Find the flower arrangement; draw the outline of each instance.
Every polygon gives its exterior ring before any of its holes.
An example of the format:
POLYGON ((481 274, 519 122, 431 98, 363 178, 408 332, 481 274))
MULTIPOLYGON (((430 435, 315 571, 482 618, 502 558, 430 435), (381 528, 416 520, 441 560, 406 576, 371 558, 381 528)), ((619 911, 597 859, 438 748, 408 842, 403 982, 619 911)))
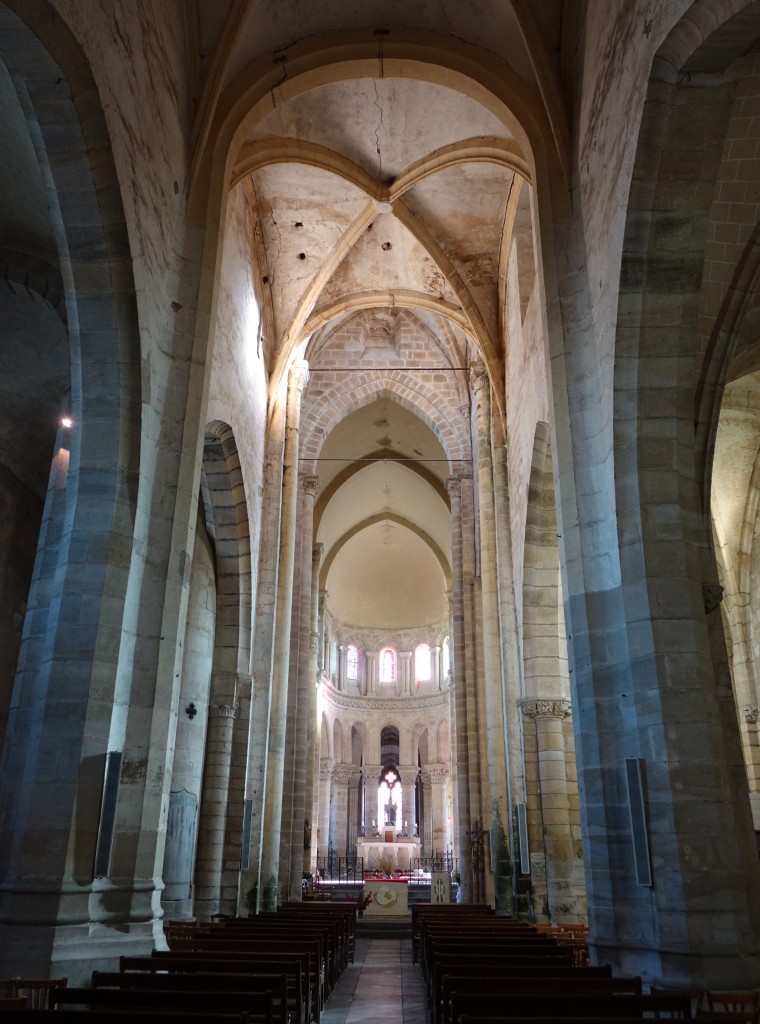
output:
POLYGON ((384 876, 388 878, 392 877, 393 872, 396 865, 395 857, 389 853, 383 853, 378 859, 378 865, 384 876))
POLYGON ((359 915, 363 914, 364 910, 373 902, 374 894, 371 890, 367 890, 361 895, 357 897, 356 904, 359 915))

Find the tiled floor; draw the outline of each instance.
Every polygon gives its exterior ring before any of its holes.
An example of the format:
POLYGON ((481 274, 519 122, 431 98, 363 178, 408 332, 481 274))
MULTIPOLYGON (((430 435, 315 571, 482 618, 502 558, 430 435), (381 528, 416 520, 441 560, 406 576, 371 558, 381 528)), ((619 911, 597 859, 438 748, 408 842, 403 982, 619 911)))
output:
POLYGON ((424 987, 418 964, 412 964, 411 939, 356 939, 355 962, 346 969, 321 1016, 321 1024, 427 1024, 424 987))

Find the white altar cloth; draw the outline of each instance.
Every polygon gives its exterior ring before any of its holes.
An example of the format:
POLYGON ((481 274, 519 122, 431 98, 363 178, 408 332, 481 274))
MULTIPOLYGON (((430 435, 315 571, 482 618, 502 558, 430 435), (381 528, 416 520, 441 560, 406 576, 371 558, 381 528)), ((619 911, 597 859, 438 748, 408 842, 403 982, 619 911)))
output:
POLYGON ((386 855, 391 855, 394 859, 394 867, 406 871, 411 870, 411 860, 420 856, 420 839, 397 837, 389 843, 377 838, 361 837, 357 839, 357 855, 363 858, 363 866, 366 871, 380 868, 380 858, 386 855))

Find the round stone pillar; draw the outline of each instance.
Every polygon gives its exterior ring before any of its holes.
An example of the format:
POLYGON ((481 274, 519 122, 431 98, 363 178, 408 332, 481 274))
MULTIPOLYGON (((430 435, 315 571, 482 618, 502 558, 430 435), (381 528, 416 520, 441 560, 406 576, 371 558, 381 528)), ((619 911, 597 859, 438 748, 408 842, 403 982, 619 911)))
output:
POLYGON ((546 878, 549 913, 552 923, 576 923, 579 916, 575 898, 573 874, 575 858, 571 827, 571 810, 566 765, 566 754, 562 723, 571 713, 571 703, 566 699, 523 700, 520 704, 523 715, 535 722, 544 852, 546 856, 546 878))
POLYGON ((452 536, 452 580, 451 603, 452 638, 450 645, 453 699, 451 705, 455 775, 456 833, 462 902, 469 903, 473 898, 473 876, 471 847, 466 837, 471 811, 471 805, 468 778, 469 768, 468 717, 467 711, 466 686, 463 534, 462 503, 462 480, 458 477, 451 477, 445 482, 450 499, 452 536))
POLYGON ((362 768, 362 773, 364 777, 364 819, 365 835, 369 837, 378 829, 378 795, 379 779, 382 766, 378 764, 365 764, 362 768))
POLYGON ((400 685, 400 696, 410 695, 411 691, 411 667, 412 651, 398 652, 399 677, 400 685))
POLYGON ((397 823, 397 829, 400 824, 402 831, 409 835, 414 835, 416 824, 415 791, 416 780, 419 773, 418 768, 414 766, 398 766, 398 773, 402 788, 402 821, 397 823), (406 827, 403 826, 406 821, 406 827))
POLYGON ((230 778, 234 719, 238 711, 238 705, 233 695, 225 702, 218 701, 209 706, 208 726, 199 823, 195 878, 195 915, 200 920, 209 920, 211 915, 219 912, 221 896, 222 877, 230 778))
POLYGON ((328 758, 321 758, 319 764, 319 794, 317 850, 317 857, 322 858, 327 858, 330 842, 330 826, 332 818, 331 807, 333 761, 328 758))
POLYGON ((279 870, 282 830, 282 814, 288 709, 289 665, 296 533, 298 514, 298 444, 302 393, 308 380, 308 363, 302 361, 294 364, 290 371, 288 382, 283 474, 275 639, 273 661, 264 820, 259 896, 266 911, 276 911, 279 897, 279 870))
POLYGON ((432 827, 431 852, 433 856, 444 856, 447 848, 446 819, 446 783, 448 776, 448 766, 443 763, 432 763, 425 766, 430 778, 431 788, 431 817, 432 827))
POLYGON ((493 904, 497 910, 511 910, 512 894, 509 848, 511 821, 507 790, 506 723, 500 651, 500 633, 493 465, 491 441, 491 405, 490 382, 483 365, 471 367, 470 380, 476 414, 478 514, 480 543, 480 592, 482 615, 482 658, 479 663, 482 670, 480 679, 485 699, 485 751, 487 776, 486 827, 490 833, 490 842, 482 862, 488 902, 493 904))
POLYGON ((345 857, 347 853, 348 827, 348 788, 353 772, 353 766, 345 763, 335 763, 332 774, 332 797, 333 813, 332 846, 334 854, 338 857, 345 857))

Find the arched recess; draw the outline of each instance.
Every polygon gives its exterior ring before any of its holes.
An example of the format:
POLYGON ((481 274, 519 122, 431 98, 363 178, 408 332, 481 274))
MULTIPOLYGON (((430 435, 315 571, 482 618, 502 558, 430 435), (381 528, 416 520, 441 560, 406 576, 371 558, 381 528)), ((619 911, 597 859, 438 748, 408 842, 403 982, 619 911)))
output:
POLYGON ((317 403, 314 395, 307 396, 301 422, 301 440, 302 471, 314 473, 320 450, 326 438, 342 419, 380 399, 389 398, 410 411, 425 423, 436 436, 451 462, 451 472, 457 472, 461 463, 470 463, 469 432, 465 415, 452 394, 450 403, 441 392, 441 387, 418 380, 411 387, 404 371, 400 369, 397 377, 384 376, 370 370, 354 375, 350 391, 342 381, 319 391, 317 403))
POLYGON ((343 762, 345 757, 343 742, 343 726, 337 718, 333 723, 332 743, 333 745, 334 759, 336 763, 343 762))
MULTIPOLYGON (((208 702, 208 723, 198 835, 195 914, 203 920, 217 913, 235 913, 237 898, 237 883, 225 884, 224 863, 239 862, 245 780, 232 770, 233 763, 246 755, 251 701, 251 678, 249 674, 252 606, 250 533, 244 485, 234 433, 228 424, 216 421, 207 426, 203 452, 202 492, 204 513, 203 529, 213 553, 216 616, 208 702)), ((191 637, 186 636, 186 652, 193 650, 191 637)))
MULTIPOLYGON (((122 640, 135 621, 126 622, 125 601, 135 522, 141 427, 140 351, 134 283, 119 185, 97 88, 85 55, 52 6, 43 0, 33 5, 15 2, 0 4, 0 55, 14 84, 34 143, 51 220, 65 308, 69 376, 63 411, 70 414, 73 427, 48 434, 54 454, 27 609, 27 626, 23 637, 9 719, 2 778, 2 819, 9 832, 0 843, 5 890, 12 894, 20 877, 44 879, 49 893, 44 911, 25 885, 11 899, 15 939, 2 935, 3 967, 13 973, 12 950, 21 946, 24 928, 33 928, 34 956, 46 972, 57 957, 66 962, 65 921, 81 920, 83 893, 103 887, 92 879, 106 751, 122 749, 121 681, 127 681, 135 646, 122 640), (51 776, 47 750, 65 751, 65 759, 51 776), (44 721, 31 709, 45 707, 44 721), (75 627, 69 619, 73 609, 78 609, 75 627), (65 909, 75 898, 78 910, 65 909)), ((130 922, 130 893, 124 890, 102 921, 119 917, 120 927, 152 934, 151 913, 130 922)), ((98 895, 91 897, 93 913, 100 914, 98 895)))
POLYGON ((330 567, 343 546, 354 536, 378 522, 393 522, 409 530, 422 539, 432 552, 439 564, 444 577, 447 591, 451 588, 451 568, 445 555, 431 537, 420 527, 401 516, 394 513, 384 512, 370 517, 355 525, 351 530, 347 531, 325 555, 320 571, 320 588, 325 589, 330 567))
MULTIPOLYGON (((631 184, 621 275, 614 375, 615 466, 618 531, 631 670, 620 727, 606 732, 617 740, 617 757, 639 757, 647 768, 647 811, 658 827, 650 831, 651 859, 662 864, 647 895, 608 880, 625 874, 625 856, 596 879, 592 866, 589 899, 592 917, 599 912, 597 956, 628 928, 628 917, 646 913, 653 921, 649 935, 636 942, 640 956, 657 956, 659 972, 677 971, 670 954, 663 952, 665 933, 671 949, 701 958, 701 980, 727 955, 741 960, 740 940, 706 946, 702 925, 717 911, 732 923, 725 935, 744 936, 753 952, 760 940, 760 919, 755 911, 760 879, 721 617, 709 498, 709 437, 718 413, 726 338, 716 338, 742 245, 755 226, 754 212, 735 204, 721 208, 722 184, 734 180, 731 150, 746 84, 756 89, 755 57, 742 59, 752 41, 760 39, 760 9, 756 3, 694 3, 663 44, 653 62, 631 184), (719 869, 727 887, 720 898, 697 899, 698 877, 719 869), (726 847, 717 853, 700 839, 708 834, 726 836, 726 847), (687 155, 699 149, 701 159, 686 172, 687 155), (704 810, 697 825, 692 809, 697 801, 704 810), (728 232, 735 242, 726 249, 720 241, 728 232)), ((606 855, 618 856, 608 840, 606 855)))

